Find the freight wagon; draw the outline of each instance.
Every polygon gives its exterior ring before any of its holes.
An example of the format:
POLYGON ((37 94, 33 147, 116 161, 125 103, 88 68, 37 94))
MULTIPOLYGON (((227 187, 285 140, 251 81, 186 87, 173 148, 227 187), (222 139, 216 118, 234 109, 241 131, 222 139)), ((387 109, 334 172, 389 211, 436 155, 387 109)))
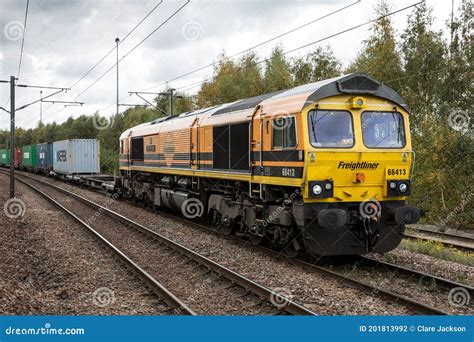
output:
POLYGON ((23 146, 22 149, 22 166, 27 169, 35 171, 37 168, 36 147, 36 145, 30 145, 28 146, 23 146))
POLYGON ((19 168, 22 164, 22 148, 15 148, 15 155, 14 164, 15 168, 19 168))
POLYGON ((93 174, 100 174, 99 143, 98 139, 71 139, 53 143, 53 167, 54 173, 61 175, 93 174))
POLYGON ((11 150, 4 149, 0 149, 0 165, 5 166, 10 165, 11 156, 10 151, 11 150))
POLYGON ((53 144, 49 142, 50 143, 47 143, 37 144, 36 147, 37 169, 42 172, 48 174, 53 168, 53 144))

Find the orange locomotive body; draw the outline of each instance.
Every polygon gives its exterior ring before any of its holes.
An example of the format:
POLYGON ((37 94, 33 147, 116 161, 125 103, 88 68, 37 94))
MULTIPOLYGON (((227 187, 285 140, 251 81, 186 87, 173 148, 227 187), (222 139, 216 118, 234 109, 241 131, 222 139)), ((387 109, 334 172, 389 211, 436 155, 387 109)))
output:
POLYGON ((316 255, 360 254, 372 251, 383 253, 394 248, 399 244, 406 223, 416 222, 419 218, 418 209, 404 205, 409 194, 411 169, 413 155, 409 132, 408 110, 401 97, 390 88, 366 75, 352 74, 221 105, 163 118, 131 128, 123 133, 120 139, 120 164, 121 176, 116 187, 123 195, 159 208, 169 208, 182 211, 186 216, 207 218, 221 233, 245 235, 256 245, 266 239, 292 256, 306 251, 316 255), (366 214, 367 208, 376 214, 366 214))

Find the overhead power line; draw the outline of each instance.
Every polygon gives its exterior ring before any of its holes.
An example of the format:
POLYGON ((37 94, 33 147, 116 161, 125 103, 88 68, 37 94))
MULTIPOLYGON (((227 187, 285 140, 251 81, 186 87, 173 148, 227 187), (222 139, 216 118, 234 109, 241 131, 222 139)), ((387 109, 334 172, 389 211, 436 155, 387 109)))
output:
MULTIPOLYGON (((315 44, 332 38, 354 30, 372 23, 382 19, 393 15, 406 10, 413 7, 417 6, 424 1, 421 1, 405 7, 394 11, 387 14, 365 22, 344 30, 338 32, 330 35, 309 43, 303 45, 282 53, 285 55, 315 44)), ((201 81, 190 84, 177 88, 183 92, 185 92, 198 86, 206 82, 213 80, 214 76, 201 81)), ((256 62, 248 66, 249 67, 255 65, 257 65, 270 60, 267 58, 256 62)), ((102 108, 99 111, 105 110, 113 106, 113 104, 102 108)), ((131 96, 129 95, 122 98, 121 101, 131 96)), ((221 74, 224 75, 230 72, 225 72, 221 74)))
POLYGON ((100 76, 86 88, 77 95, 73 100, 75 100, 86 92, 92 87, 100 80, 106 75, 119 63, 129 55, 142 44, 176 15, 186 6, 189 4, 190 0, 187 0, 184 4, 177 9, 177 10, 158 26, 149 34, 143 39, 124 55, 108 69, 100 76))
POLYGON ((24 46, 25 37, 26 33, 27 22, 29 5, 29 0, 27 0, 25 13, 23 29, 22 41, 21 46, 19 62, 18 70, 17 74, 17 78, 19 78, 20 74, 21 67, 22 63, 22 58, 24 46))
MULTIPOLYGON (((187 0, 185 4, 184 4, 179 8, 170 16, 150 33, 123 56, 100 76, 86 88, 71 101, 74 101, 83 94, 91 88, 100 80, 106 75, 120 62, 125 58, 132 52, 142 44, 152 35, 157 31, 170 20, 187 5, 189 4, 190 0, 187 0)), ((125 36, 127 37, 148 17, 150 13, 143 18, 137 26, 130 32, 125 36)), ((52 113, 52 117, 66 108, 62 108, 54 113, 52 113)), ((111 51, 115 50, 115 46, 113 50, 111 51)), ((159 5, 158 4, 155 8, 159 5)))
MULTIPOLYGON (((237 56, 275 40, 312 24, 351 7, 362 1, 359 0, 336 10, 325 15, 317 18, 304 24, 266 40, 246 49, 236 53, 230 56, 209 64, 193 70, 162 83, 142 90, 141 92, 147 91, 154 88, 162 86, 170 82, 184 77, 192 74, 199 71, 212 66, 220 62, 237 56)), ((102 111, 108 109, 114 105, 107 105, 98 111, 102 111)), ((130 94, 119 100, 122 101, 130 97, 130 94)))
POLYGON ((162 86, 168 83, 190 75, 205 69, 223 61, 228 60, 237 56, 243 54, 261 46, 294 32, 308 26, 321 20, 329 17, 353 6, 361 2, 361 0, 356 1, 343 7, 317 18, 304 24, 285 32, 266 40, 246 49, 227 57, 225 57, 219 60, 203 66, 186 73, 178 76, 167 81, 151 87, 145 89, 142 91, 148 91, 148 90, 162 86))
MULTIPOLYGON (((75 86, 85 78, 101 63, 116 49, 116 46, 115 46, 111 49, 83 75, 70 86, 71 89, 75 86)), ((124 42, 146 19, 163 3, 163 0, 160 0, 138 23, 131 29, 119 43, 120 44, 124 42)), ((47 111, 55 104, 51 104, 46 110, 47 111)), ((59 96, 60 99, 64 94, 64 93, 59 96)), ((64 108, 60 109, 63 110, 64 108)))
MULTIPOLYGON (((127 33, 124 38, 123 37, 119 43, 118 42, 119 45, 123 43, 142 23, 163 3, 163 0, 162 0, 144 16, 132 29, 132 30, 127 33)), ((74 87, 76 85, 86 77, 107 57, 115 50, 116 46, 115 46, 110 50, 93 66, 80 78, 70 86, 70 88, 74 87)))
MULTIPOLYGON (((397 10, 368 21, 338 32, 319 39, 303 45, 293 49, 283 52, 282 55, 285 55, 307 47, 335 37, 354 30, 364 26, 368 25, 384 18, 388 17, 416 6, 424 2, 425 1, 421 1, 416 3, 397 10)), ((182 91, 188 91, 198 86, 214 79, 214 77, 210 77, 201 81, 186 85, 178 88, 182 91)), ((266 58, 256 62, 248 66, 248 67, 257 65, 270 60, 270 58, 266 58)), ((223 72, 222 75, 229 73, 230 72, 223 72)))

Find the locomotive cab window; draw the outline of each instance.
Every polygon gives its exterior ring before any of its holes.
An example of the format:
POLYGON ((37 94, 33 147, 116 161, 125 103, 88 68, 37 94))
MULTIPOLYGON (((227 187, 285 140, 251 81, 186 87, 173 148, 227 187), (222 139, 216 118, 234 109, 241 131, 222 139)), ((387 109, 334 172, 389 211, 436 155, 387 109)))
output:
POLYGON ((296 128, 295 117, 280 117, 272 120, 272 148, 293 148, 297 146, 297 139, 296 128))
POLYGON ((398 112, 366 111, 362 113, 362 126, 363 140, 366 147, 371 148, 403 148, 406 143, 405 132, 403 120, 403 116, 398 112))
POLYGON ((310 139, 312 146, 320 148, 349 148, 354 146, 354 134, 352 116, 350 112, 346 111, 317 110, 312 110, 309 114, 309 123, 310 139))

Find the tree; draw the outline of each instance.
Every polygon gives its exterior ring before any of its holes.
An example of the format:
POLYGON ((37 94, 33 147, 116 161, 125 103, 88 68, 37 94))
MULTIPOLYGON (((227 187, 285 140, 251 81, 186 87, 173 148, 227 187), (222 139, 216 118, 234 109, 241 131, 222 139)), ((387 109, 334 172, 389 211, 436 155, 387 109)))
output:
POLYGON ((401 80, 402 94, 412 110, 412 123, 417 133, 418 129, 417 125, 422 116, 429 115, 434 115, 435 108, 439 105, 441 93, 444 92, 444 77, 446 65, 446 47, 443 41, 441 32, 434 32, 431 28, 433 20, 431 12, 424 1, 415 8, 413 12, 408 18, 407 26, 402 35, 402 53, 404 65, 405 76, 401 80))
MULTIPOLYGON (((397 49, 394 29, 391 21, 391 17, 386 16, 376 21, 371 28, 371 36, 363 42, 363 48, 352 65, 348 68, 347 72, 364 72, 385 83, 393 88, 397 91, 400 91, 402 82, 399 80, 402 75, 401 59, 397 49)), ((390 13, 390 7, 386 1, 381 1, 375 9, 377 16, 381 17, 390 13)))
POLYGON ((290 88, 293 84, 292 77, 291 68, 289 63, 286 59, 282 49, 280 46, 276 46, 272 51, 271 55, 268 59, 265 64, 264 81, 264 92, 267 93, 290 88))
POLYGON ((204 83, 196 97, 196 102, 200 108, 216 105, 222 103, 237 101, 240 97, 240 78, 239 66, 233 61, 227 58, 223 52, 219 57, 219 61, 215 66, 212 80, 204 83))
POLYGON ((452 32, 452 40, 449 49, 450 54, 447 65, 445 84, 444 85, 445 90, 442 95, 442 100, 448 103, 455 108, 469 112, 472 112, 474 90, 473 92, 474 83, 472 82, 473 70, 474 37, 472 33, 474 29, 474 6, 472 1, 463 1, 460 10, 460 17, 455 19, 451 28, 452 32))
POLYGON ((319 46, 316 50, 303 57, 297 58, 294 59, 292 65, 292 72, 294 76, 294 85, 297 86, 303 84, 319 81, 337 76, 341 74, 341 64, 334 55, 332 51, 329 47, 323 48, 319 46))
POLYGON ((239 79, 240 87, 239 98, 244 98, 253 97, 262 94, 264 90, 264 83, 259 66, 258 62, 258 58, 254 52, 249 52, 242 57, 239 62, 239 79))

